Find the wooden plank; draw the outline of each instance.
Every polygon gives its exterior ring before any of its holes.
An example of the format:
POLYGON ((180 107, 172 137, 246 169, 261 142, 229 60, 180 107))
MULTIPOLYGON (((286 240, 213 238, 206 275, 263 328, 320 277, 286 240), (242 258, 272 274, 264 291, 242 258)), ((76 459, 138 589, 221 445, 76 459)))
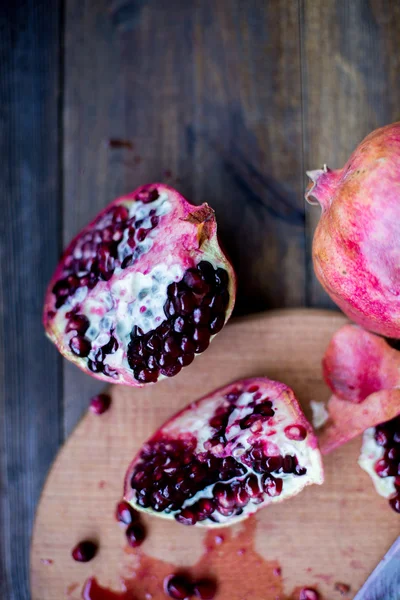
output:
MULTIPOLYGON (((363 137, 375 128, 399 119, 400 115, 397 99, 400 93, 400 65, 398 47, 400 36, 400 3, 389 0, 349 0, 316 2, 312 0, 301 1, 302 81, 304 116, 304 156, 305 170, 319 168, 325 163, 332 168, 340 168, 363 137)), ((308 270, 308 303, 315 306, 333 306, 313 274, 311 262, 311 244, 314 229, 319 218, 319 208, 308 207, 306 215, 308 270)))
POLYGON ((30 2, 16 0, 0 4, 0 185, 2 201, 2 216, 0 228, 0 486, 0 597, 9 600, 29 598, 27 569, 30 533, 34 511, 45 476, 61 439, 60 428, 62 405, 60 394, 61 372, 59 354, 45 338, 41 320, 41 314, 45 288, 56 262, 60 247, 61 201, 59 194, 59 122, 58 118, 59 86, 59 35, 60 3, 56 0, 50 3, 43 1, 30 2))
POLYGON ((306 413, 310 415, 310 400, 326 401, 330 392, 322 380, 320 362, 330 336, 347 321, 340 313, 303 309, 270 312, 232 321, 195 362, 174 378, 143 389, 113 386, 111 390, 113 401, 108 412, 100 416, 88 412, 61 451, 46 483, 33 536, 31 570, 32 600, 54 600, 70 589, 69 600, 80 600, 84 581, 94 575, 102 585, 121 592, 125 578, 138 577, 128 582, 137 598, 145 598, 147 592, 155 600, 166 600, 162 585, 164 576, 181 568, 202 577, 210 572, 217 577, 219 586, 218 600, 271 600, 300 597, 292 592, 294 587, 315 586, 325 600, 334 600, 340 597, 334 582, 341 582, 352 586, 346 600, 352 598, 398 535, 398 515, 388 506, 388 501, 377 494, 370 478, 357 464, 361 442, 358 437, 324 458, 325 482, 323 486, 314 485, 283 503, 264 508, 251 521, 222 532, 225 541, 221 545, 222 561, 215 557, 209 570, 205 560, 212 560, 205 550, 216 535, 215 529, 204 541, 205 529, 187 527, 155 517, 144 517, 148 537, 138 550, 128 550, 123 532, 113 518, 115 507, 122 493, 124 471, 142 444, 165 420, 192 400, 238 378, 267 374, 274 379, 283 380, 294 389, 306 413), (99 544, 99 552, 94 560, 84 565, 70 559, 71 549, 82 539, 96 539, 99 544), (243 534, 236 549, 229 549, 229 537, 238 535, 239 530, 243 534), (279 565, 283 571, 280 578, 272 569, 279 565), (53 559, 52 565, 40 559, 53 559))
MULTIPOLYGON (((64 243, 101 208, 115 196, 146 182, 161 180, 174 185, 196 204, 207 200, 216 210, 222 240, 231 256, 239 276, 239 290, 236 313, 245 313, 272 307, 303 305, 305 296, 304 202, 302 197, 301 110, 298 8, 296 3, 279 0, 262 3, 257 0, 197 0, 193 2, 156 0, 135 2, 96 0, 71 0, 66 6, 65 70, 65 188, 64 243), (128 141, 133 147, 110 144, 111 139, 128 141)), ((97 385, 71 367, 65 370, 65 431, 69 433, 97 385)))

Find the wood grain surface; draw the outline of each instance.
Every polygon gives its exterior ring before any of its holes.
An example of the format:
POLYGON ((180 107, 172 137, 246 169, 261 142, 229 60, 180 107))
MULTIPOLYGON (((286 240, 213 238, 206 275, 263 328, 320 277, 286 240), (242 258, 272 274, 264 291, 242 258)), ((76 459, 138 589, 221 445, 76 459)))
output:
MULTIPOLYGON (((145 517, 148 536, 140 550, 127 554, 123 532, 114 519, 115 506, 122 494, 125 470, 143 442, 171 415, 198 397, 239 378, 264 375, 287 382, 295 391, 306 413, 310 415, 309 400, 326 401, 330 393, 321 378, 320 360, 331 336, 346 320, 338 313, 308 309, 276 311, 232 321, 213 342, 209 349, 176 377, 143 389, 112 386, 112 409, 100 417, 91 413, 86 414, 59 454, 47 480, 38 509, 33 536, 31 559, 32 600, 79 600, 85 579, 95 575, 102 585, 121 592, 121 576, 138 569, 143 554, 171 564, 170 569, 192 567, 204 552, 204 529, 191 528, 153 517, 145 517), (99 555, 89 564, 77 564, 70 556, 71 550, 80 540, 89 538, 99 540, 99 555)), ((254 548, 266 561, 274 561, 281 567, 283 579, 277 578, 279 594, 260 585, 267 562, 261 570, 254 561, 250 594, 238 570, 241 560, 236 554, 226 556, 225 565, 218 573, 219 591, 215 600, 271 600, 298 599, 291 591, 300 586, 317 587, 324 600, 339 600, 341 594, 334 588, 337 581, 351 586, 345 600, 352 598, 399 533, 398 516, 389 508, 387 500, 377 495, 369 477, 357 464, 361 441, 359 437, 324 459, 326 480, 322 486, 312 486, 287 502, 266 508, 257 513, 254 530, 243 540, 244 554, 254 548)), ((149 569, 145 578, 136 582, 134 598, 143 599, 151 586, 153 600, 165 600, 161 579, 153 586, 149 569)), ((241 525, 233 527, 237 535, 241 525)))
POLYGON ((376 126, 399 119, 400 75, 400 4, 391 0, 196 0, 4 0, 0 4, 0 186, 4 208, 0 228, 0 379, 0 596, 12 600, 29 598, 27 582, 28 541, 34 509, 45 473, 59 444, 72 430, 99 384, 59 359, 57 352, 43 337, 40 321, 43 292, 63 246, 96 212, 116 196, 153 179, 173 184, 196 204, 207 200, 216 210, 220 233, 240 277, 236 314, 293 306, 333 306, 312 275, 311 237, 319 215, 318 209, 304 206, 305 171, 325 164, 339 168, 363 136, 376 126))

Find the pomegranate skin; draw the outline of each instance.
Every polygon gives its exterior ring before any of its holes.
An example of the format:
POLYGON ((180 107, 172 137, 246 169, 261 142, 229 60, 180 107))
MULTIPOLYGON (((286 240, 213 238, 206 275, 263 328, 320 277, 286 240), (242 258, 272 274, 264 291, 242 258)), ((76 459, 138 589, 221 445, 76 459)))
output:
POLYGON ((89 375, 104 381, 140 387, 177 374, 205 349, 231 316, 235 300, 236 284, 234 271, 219 245, 214 211, 206 204, 194 206, 170 186, 153 182, 111 202, 74 238, 64 252, 47 289, 43 317, 46 333, 64 356, 89 375))
POLYGON ((306 198, 312 205, 315 199, 323 209, 313 240, 313 259, 316 276, 328 294, 350 319, 369 330, 391 338, 400 338, 400 121, 376 130, 366 137, 356 149, 344 167, 338 170, 323 169, 307 172, 312 182, 306 193, 306 198))

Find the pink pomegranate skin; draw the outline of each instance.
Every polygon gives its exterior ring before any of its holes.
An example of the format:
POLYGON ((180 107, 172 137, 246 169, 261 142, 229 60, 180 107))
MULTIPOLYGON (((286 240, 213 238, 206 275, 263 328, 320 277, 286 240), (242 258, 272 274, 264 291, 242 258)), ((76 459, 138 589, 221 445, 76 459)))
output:
POLYGON ((140 187, 133 192, 113 201, 86 227, 74 238, 65 251, 49 284, 45 300, 43 322, 48 336, 67 359, 92 376, 107 382, 139 386, 172 376, 191 363, 195 356, 206 349, 215 334, 219 332, 232 313, 236 290, 235 273, 219 245, 214 211, 206 204, 193 206, 175 190, 163 184, 155 183, 140 187))
POLYGON ((363 140, 342 169, 332 170, 326 168, 306 173, 312 181, 305 198, 312 204, 314 198, 323 210, 313 239, 313 257, 315 272, 321 284, 334 301, 350 319, 369 330, 391 338, 400 338, 400 122, 375 130, 363 140))
POLYGON ((323 358, 323 377, 335 395, 342 399, 355 403, 363 402, 368 396, 380 390, 400 387, 400 352, 392 348, 384 339, 357 326, 349 324, 342 327, 333 335, 323 358))
POLYGON ((168 519, 175 519, 182 524, 209 527, 218 527, 231 525, 246 518, 264 506, 284 500, 299 493, 306 485, 323 483, 323 468, 316 437, 311 426, 306 419, 291 389, 282 383, 263 378, 254 378, 233 382, 190 404, 167 421, 142 447, 126 473, 124 498, 135 508, 168 519))

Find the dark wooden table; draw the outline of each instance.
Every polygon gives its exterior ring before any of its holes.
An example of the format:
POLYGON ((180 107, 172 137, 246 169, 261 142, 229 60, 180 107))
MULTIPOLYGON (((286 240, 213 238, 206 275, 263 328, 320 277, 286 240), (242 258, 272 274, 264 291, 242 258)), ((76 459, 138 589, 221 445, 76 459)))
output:
POLYGON ((35 506, 47 471, 59 447, 79 419, 98 383, 65 362, 44 336, 40 318, 44 291, 63 246, 95 213, 115 197, 143 183, 162 180, 175 186, 196 203, 208 201, 216 210, 221 235, 240 277, 236 314, 288 306, 332 306, 313 276, 310 254, 312 235, 320 211, 304 206, 305 169, 321 167, 324 162, 339 168, 362 137, 376 127, 400 118, 400 3, 396 0, 5 0, 0 3, 0 187, 2 212, 0 246, 0 599, 9 600, 29 599, 28 568, 29 540, 35 506))

